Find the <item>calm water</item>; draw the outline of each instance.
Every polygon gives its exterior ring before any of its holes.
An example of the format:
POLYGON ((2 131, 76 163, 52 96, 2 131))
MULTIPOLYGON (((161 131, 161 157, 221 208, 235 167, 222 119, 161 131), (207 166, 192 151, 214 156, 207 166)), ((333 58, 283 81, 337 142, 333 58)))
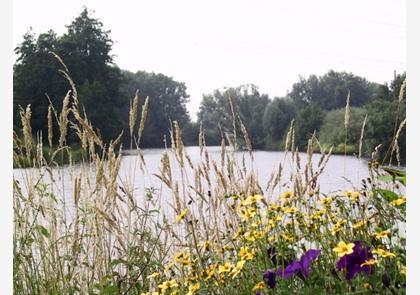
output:
MULTIPOLYGON (((340 190, 352 189, 354 185, 358 189, 361 185, 361 179, 368 177, 368 171, 367 164, 364 160, 360 160, 353 156, 332 155, 324 171, 319 178, 321 192, 327 193, 340 190)), ((135 155, 135 151, 126 151, 123 157, 119 174, 120 181, 134 183, 136 190, 136 195, 143 195, 144 188, 154 187, 160 190, 161 182, 152 174, 160 174, 159 169, 161 165, 161 155, 165 149, 145 149, 143 151, 146 167, 144 174, 140 169, 138 157, 135 155)), ((278 168, 279 163, 282 163, 283 171, 281 184, 288 184, 290 174, 293 167, 289 152, 285 158, 285 153, 276 151, 254 151, 254 161, 252 166, 248 152, 237 152, 237 159, 242 163, 243 156, 248 170, 252 169, 257 173, 259 182, 262 188, 265 188, 271 173, 278 168)), ((53 171, 53 175, 60 185, 57 187, 66 199, 71 198, 73 189, 72 176, 79 175, 80 171, 80 167, 76 165, 71 169, 65 166, 53 171), (64 191, 60 190, 64 186, 64 191)), ((186 147, 186 151, 195 165, 205 160, 200 157, 200 151, 199 147, 186 147)), ((25 179, 30 169, 14 169, 14 177, 21 182, 25 191, 25 179)), ((221 158, 220 147, 208 147, 209 157, 220 164, 221 158)), ((181 174, 179 170, 172 168, 172 174, 174 179, 181 180, 181 174)), ((322 155, 314 153, 312 161, 315 169, 321 156, 322 155)), ((301 167, 304 167, 307 161, 307 155, 304 153, 300 153, 301 167)), ((193 184, 194 181, 193 172, 187 168, 187 176, 193 184)), ((44 183, 51 183, 50 176, 45 172, 44 179, 44 183)), ((168 150, 172 164, 176 162, 171 150, 168 150)), ((165 187, 162 192, 165 193, 165 187)))

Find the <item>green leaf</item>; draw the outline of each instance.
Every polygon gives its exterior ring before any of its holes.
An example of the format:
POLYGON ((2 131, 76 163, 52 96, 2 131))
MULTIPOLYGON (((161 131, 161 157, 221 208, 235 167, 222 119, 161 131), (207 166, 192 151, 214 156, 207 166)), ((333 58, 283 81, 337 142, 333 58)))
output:
POLYGON ((41 234, 47 238, 50 238, 50 234, 48 230, 44 227, 40 225, 37 225, 36 228, 37 231, 41 234))
POLYGON ((378 178, 378 180, 386 183, 389 183, 393 181, 393 177, 389 175, 379 175, 378 178))
POLYGON ((389 202, 390 202, 399 198, 399 195, 394 192, 388 190, 380 189, 376 189, 377 194, 378 193, 385 199, 389 202))

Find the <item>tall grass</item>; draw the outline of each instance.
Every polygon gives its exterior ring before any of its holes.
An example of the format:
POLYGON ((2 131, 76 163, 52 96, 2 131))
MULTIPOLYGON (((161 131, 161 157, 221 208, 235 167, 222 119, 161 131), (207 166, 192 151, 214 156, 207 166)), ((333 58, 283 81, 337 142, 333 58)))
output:
POLYGON ((148 100, 144 103, 137 133, 138 92, 133 100, 129 116, 131 142, 135 144, 137 155, 124 179, 120 173, 122 154, 121 136, 108 143, 104 142, 79 107, 76 89, 65 66, 63 71, 73 89, 64 98, 62 111, 54 116, 55 110, 48 111, 48 124, 58 124, 60 135, 48 134, 49 146, 59 145, 46 162, 42 149, 42 135, 35 142, 30 125, 31 109, 29 105, 21 112, 24 140, 15 139, 14 158, 26 157, 34 168, 23 170, 22 180, 14 179, 14 290, 16 294, 150 294, 248 294, 314 293, 319 294, 402 293, 405 289, 405 233, 401 224, 405 224, 405 176, 402 172, 388 169, 386 173, 374 163, 370 166, 370 177, 362 182, 362 186, 351 191, 334 194, 320 192, 319 179, 331 155, 332 147, 315 164, 312 156, 317 140, 314 135, 308 142, 307 160, 304 166, 295 145, 293 123, 287 137, 285 156, 266 184, 259 183, 257 171, 236 153, 236 127, 238 122, 252 162, 253 150, 246 129, 246 122, 238 121, 232 107, 232 124, 235 135, 233 139, 222 135, 220 161, 213 159, 205 144, 205 129, 199 128, 200 161, 194 164, 184 147, 180 126, 174 121, 169 145, 162 154, 160 172, 152 176, 160 180, 161 188, 139 191, 135 185, 135 178, 147 177, 147 166, 140 146, 141 136, 146 124, 148 100), (353 279, 346 279, 346 273, 337 269, 338 256, 334 249, 339 242, 351 243, 356 240, 373 249, 380 250, 368 272, 362 272, 353 279), (305 277, 299 269, 290 279, 274 278, 275 287, 267 276, 273 270, 282 269, 310 249, 321 249, 321 254, 312 263, 310 275, 305 277), (82 162, 75 166, 66 140, 70 128, 77 136, 82 152, 82 162), (69 191, 64 183, 65 171, 69 171, 73 186, 69 191), (60 167, 56 162, 65 156, 69 158, 69 167, 60 167), (283 173, 284 165, 289 165, 293 172, 288 179, 283 173), (140 166, 142 173, 136 176, 136 166, 140 166), (181 171, 179 179, 174 174, 175 169, 181 171))

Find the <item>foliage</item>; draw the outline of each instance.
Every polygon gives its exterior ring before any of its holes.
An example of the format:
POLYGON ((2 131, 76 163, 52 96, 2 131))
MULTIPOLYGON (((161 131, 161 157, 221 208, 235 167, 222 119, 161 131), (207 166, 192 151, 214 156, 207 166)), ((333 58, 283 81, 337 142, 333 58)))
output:
POLYGON ((326 114, 321 127, 319 135, 319 140, 322 145, 333 146, 331 145, 338 146, 345 143, 349 145, 358 145, 360 138, 364 119, 366 114, 366 110, 362 108, 350 107, 350 112, 349 123, 347 133, 344 124, 344 116, 345 110, 344 108, 330 111, 326 114))
POLYGON ((296 145, 301 149, 306 149, 308 139, 311 138, 314 133, 319 132, 321 126, 323 122, 325 112, 317 105, 308 105, 299 110, 296 117, 295 126, 295 131, 296 145))
MULTIPOLYGON (((54 169, 55 164, 46 162, 41 152, 42 142, 35 142, 23 116, 24 140, 15 139, 15 153, 17 157, 26 157, 35 168, 21 171, 24 175, 18 180, 14 177, 14 233, 13 240, 14 294, 21 294, 257 294, 292 294, 405 293, 406 261, 405 225, 406 219, 405 172, 397 169, 379 167, 375 161, 370 162, 369 178, 362 180, 362 185, 349 191, 323 192, 319 190, 319 177, 328 162, 329 155, 323 155, 317 165, 311 161, 302 162, 298 153, 288 154, 281 164, 291 166, 292 173, 284 183, 281 170, 275 171, 264 192, 258 182, 257 171, 249 170, 238 161, 234 149, 222 146, 221 161, 216 162, 203 143, 200 147, 203 152, 198 163, 184 164, 189 157, 183 145, 179 124, 174 124, 171 147, 163 151, 157 188, 139 190, 131 180, 144 177, 148 172, 127 169, 128 175, 120 174, 122 155, 116 152, 120 146, 120 139, 105 144, 78 107, 76 92, 71 97, 69 125, 77 131, 82 149, 82 162, 77 173, 70 173, 70 187, 63 182, 63 169, 54 169), (196 174, 193 179, 172 174, 173 169, 196 174)), ((54 145, 58 154, 68 152, 68 145, 54 145)), ((145 164, 141 150, 137 147, 136 162, 145 164)), ((70 160, 69 172, 76 169, 70 160)))
POLYGON ((309 104, 314 104, 325 110, 331 110, 337 108, 341 108, 345 107, 347 94, 350 91, 352 99, 352 106, 359 107, 364 105, 371 101, 378 87, 378 84, 367 81, 366 79, 346 72, 336 72, 331 70, 326 74, 322 76, 311 75, 307 79, 300 77, 300 81, 293 85, 292 90, 288 95, 291 97, 298 106, 303 106, 309 104))
MULTIPOLYGON (((209 145, 215 145, 219 144, 224 133, 232 135, 235 131, 233 129, 233 122, 242 121, 246 127, 250 138, 252 138, 252 143, 255 148, 260 148, 264 147, 265 131, 262 127, 263 125, 263 118, 266 107, 269 102, 268 96, 260 93, 255 85, 250 84, 248 85, 242 85, 236 88, 230 88, 223 90, 216 90, 211 94, 203 96, 198 115, 198 121, 206 130, 206 143, 209 145), (237 115, 237 118, 232 118, 232 111, 229 99, 231 99, 233 110, 237 115)), ((237 123, 238 131, 239 133, 239 123, 237 123)))
POLYGON ((277 143, 277 150, 280 146, 278 145, 287 132, 289 126, 294 117, 296 112, 295 107, 292 101, 288 98, 274 98, 267 106, 264 113, 263 120, 263 126, 265 131, 267 135, 266 140, 266 147, 271 146, 275 143, 277 143))
MULTIPOLYGON (((192 126, 190 126, 190 120, 186 106, 189 101, 189 97, 185 83, 178 82, 169 77, 162 74, 149 73, 142 71, 132 73, 128 71, 124 71, 124 81, 120 87, 124 97, 130 97, 138 90, 141 98, 139 102, 139 106, 143 104, 145 97, 149 97, 149 109, 147 121, 148 128, 144 131, 141 143, 143 147, 160 147, 164 146, 164 137, 169 145, 170 137, 169 133, 173 121, 177 121, 182 128, 186 127, 190 131, 189 138, 198 138, 198 132, 194 132, 192 126)), ((124 114, 128 113, 128 103, 125 103, 124 114)), ((140 114, 142 110, 140 108, 136 111, 140 114)), ((128 128, 127 121, 125 128, 128 128)), ((125 138, 127 142, 128 136, 125 138)))

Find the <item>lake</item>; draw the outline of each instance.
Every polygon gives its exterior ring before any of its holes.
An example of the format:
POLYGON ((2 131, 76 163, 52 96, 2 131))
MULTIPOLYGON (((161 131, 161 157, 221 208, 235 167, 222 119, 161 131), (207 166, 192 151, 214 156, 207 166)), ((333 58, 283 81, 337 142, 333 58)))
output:
MULTIPOLYGON (((366 160, 360 159, 354 156, 332 155, 327 164, 324 171, 319 178, 320 191, 324 193, 329 193, 342 190, 346 190, 361 187, 361 179, 368 177, 368 169, 366 160)), ((146 169, 142 172, 139 165, 139 158, 135 150, 130 151, 126 149, 122 158, 121 166, 119 172, 119 181, 124 182, 128 181, 133 184, 136 189, 136 196, 142 196, 145 188, 153 187, 158 189, 162 188, 162 195, 165 195, 168 191, 158 178, 152 174, 160 174, 159 169, 161 165, 161 159, 164 149, 144 149, 143 152, 146 169)), ((248 151, 240 151, 236 152, 236 157, 241 164, 243 160, 248 170, 253 169, 258 176, 258 180, 262 188, 265 188, 272 172, 278 169, 280 162, 283 170, 282 175, 281 184, 286 186, 289 181, 289 177, 293 170, 295 165, 291 162, 291 154, 278 151, 264 151, 258 150, 253 152, 254 161, 252 163, 248 151)), ((67 165, 53 170, 54 179, 58 180, 57 193, 68 199, 72 199, 73 191, 73 185, 72 176, 80 174, 80 165, 75 165, 70 169, 67 165)), ((28 176, 33 169, 14 169, 14 177, 23 185, 22 190, 27 190, 28 176)), ((194 165, 204 161, 200 156, 200 148, 196 146, 184 147, 194 165)), ((219 166, 221 161, 221 147, 207 147, 210 160, 214 160, 219 166)), ((172 165, 172 175, 174 179, 181 180, 181 175, 180 169, 176 169, 172 165)), ((50 175, 49 177, 44 168, 36 172, 36 174, 44 173, 44 183, 51 183, 50 175)), ((299 153, 302 168, 307 163, 308 157, 306 153, 299 153)), ((187 167, 185 176, 194 182, 194 175, 192 170, 187 167)), ((315 168, 321 156, 321 154, 313 154, 312 162, 315 168)), ((167 149, 171 162, 175 161, 175 157, 171 149, 167 149)), ((92 176, 95 169, 92 168, 92 176)))

